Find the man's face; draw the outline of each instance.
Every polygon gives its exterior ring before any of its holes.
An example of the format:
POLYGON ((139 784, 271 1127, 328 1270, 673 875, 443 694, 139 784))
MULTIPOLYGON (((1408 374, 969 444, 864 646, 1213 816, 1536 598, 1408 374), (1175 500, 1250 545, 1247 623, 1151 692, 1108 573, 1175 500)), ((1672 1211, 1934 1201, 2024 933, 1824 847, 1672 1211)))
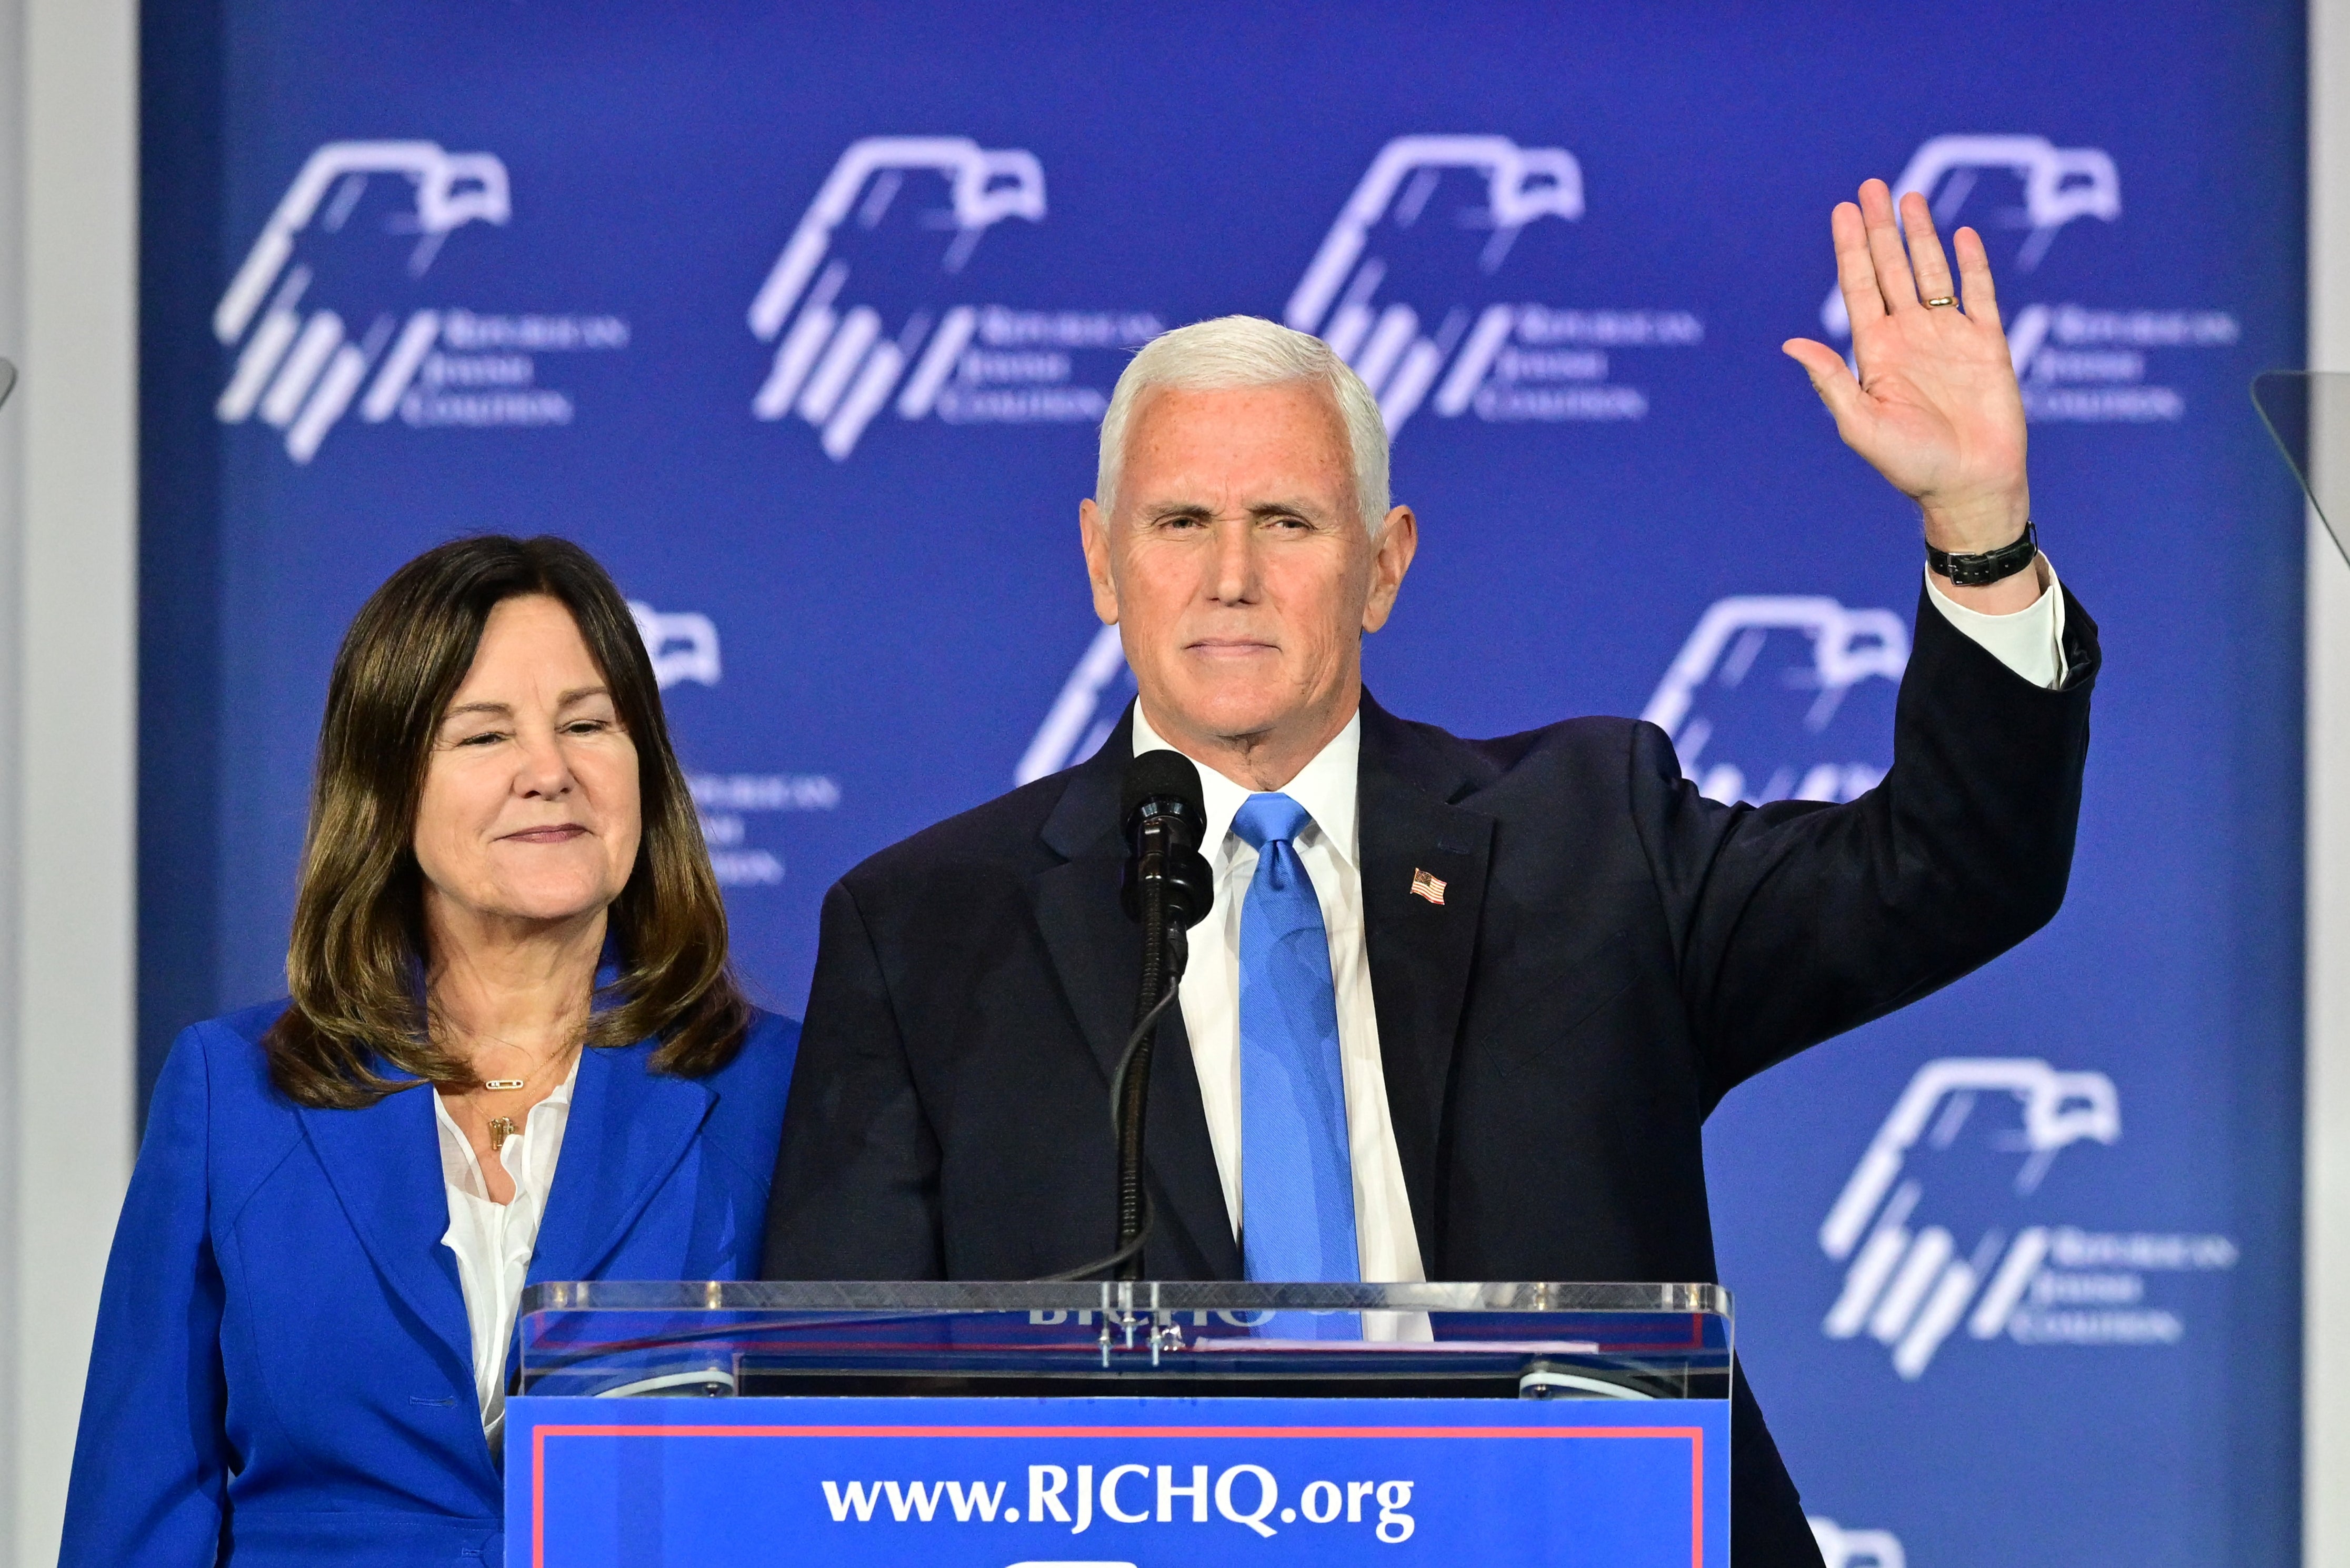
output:
POLYGON ((1150 721, 1174 744, 1317 749, 1351 717, 1360 693, 1360 636, 1385 624, 1417 536, 1409 509, 1396 507, 1375 543, 1360 515, 1343 424, 1333 397, 1316 383, 1214 390, 1156 389, 1143 396, 1129 423, 1114 515, 1085 502, 1080 519, 1098 614, 1118 627, 1150 721))

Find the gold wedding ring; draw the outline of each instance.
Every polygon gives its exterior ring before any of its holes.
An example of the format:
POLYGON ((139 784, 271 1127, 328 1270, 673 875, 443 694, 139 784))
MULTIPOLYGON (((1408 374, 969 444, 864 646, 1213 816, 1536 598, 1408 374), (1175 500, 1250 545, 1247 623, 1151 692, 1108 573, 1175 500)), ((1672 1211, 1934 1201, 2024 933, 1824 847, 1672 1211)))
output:
POLYGON ((1922 302, 1928 308, 1954 306, 1955 302, 1954 297, 1946 296, 1927 299, 1922 302))

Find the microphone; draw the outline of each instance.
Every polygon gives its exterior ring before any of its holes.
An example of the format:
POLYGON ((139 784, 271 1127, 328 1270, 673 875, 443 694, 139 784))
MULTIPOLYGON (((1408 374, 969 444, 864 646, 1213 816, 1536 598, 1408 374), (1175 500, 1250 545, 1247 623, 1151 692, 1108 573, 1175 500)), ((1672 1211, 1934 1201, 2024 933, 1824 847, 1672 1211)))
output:
POLYGON ((1150 1065, 1159 1020, 1174 1002, 1188 957, 1188 929, 1206 917, 1214 898, 1209 867, 1199 851, 1206 820, 1199 769, 1180 753, 1159 749, 1134 757, 1126 771, 1120 815, 1129 850, 1122 889, 1123 908, 1142 925, 1143 950, 1134 1027, 1112 1085, 1112 1112, 1117 1136, 1118 1236, 1112 1257, 1122 1280, 1141 1278, 1143 1246, 1152 1221, 1143 1179, 1143 1139, 1150 1065))
POLYGON ((1209 869, 1199 850, 1205 822, 1203 794, 1197 767, 1180 753, 1159 749, 1139 755, 1128 765, 1122 793, 1120 815, 1129 850, 1121 899, 1129 919, 1145 920, 1143 904, 1146 886, 1155 882, 1166 902, 1164 919, 1178 920, 1183 932, 1204 918, 1213 901, 1209 869))

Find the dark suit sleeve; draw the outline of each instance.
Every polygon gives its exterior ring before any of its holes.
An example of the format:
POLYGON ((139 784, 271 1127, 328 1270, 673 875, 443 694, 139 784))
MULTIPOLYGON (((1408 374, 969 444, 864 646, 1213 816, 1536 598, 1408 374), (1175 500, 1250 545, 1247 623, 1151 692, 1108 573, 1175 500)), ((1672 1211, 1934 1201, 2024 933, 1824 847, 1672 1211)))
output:
POLYGON ((212 1565, 218 1556, 230 1458, 225 1433, 225 1378, 219 1347, 224 1293, 208 1231, 209 1098, 205 1054, 200 1030, 191 1029, 177 1040, 154 1090, 147 1128, 109 1255, 75 1453, 59 1561, 62 1568, 127 1564, 212 1565))
POLYGON ((831 888, 823 906, 818 957, 788 1101, 770 1206, 764 1272, 771 1279, 938 1279, 944 1275, 939 1199, 939 1144, 919 1101, 881 958, 852 891, 845 882, 831 888))
POLYGON ((2069 877, 2087 742, 2090 691, 2099 659, 2095 624, 2066 595, 2067 683, 2061 691, 2034 687, 1953 626, 1920 592, 1914 646, 1897 703, 1893 766, 1878 786, 1847 805, 1788 804, 1728 807, 1703 798, 1683 776, 1668 737, 1649 724, 1637 727, 1630 762, 1630 794, 1677 945, 1681 993, 1706 1065, 1709 1106, 1737 1082, 1808 1045, 1885 1013, 1965 974, 2044 925, 2060 907, 2069 877))

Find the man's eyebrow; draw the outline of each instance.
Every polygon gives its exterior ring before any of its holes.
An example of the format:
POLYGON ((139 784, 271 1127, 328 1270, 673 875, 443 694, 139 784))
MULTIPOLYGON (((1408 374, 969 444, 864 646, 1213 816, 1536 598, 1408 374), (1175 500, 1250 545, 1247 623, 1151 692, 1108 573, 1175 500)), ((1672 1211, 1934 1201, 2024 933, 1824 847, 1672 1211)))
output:
POLYGON ((1250 516, 1260 521, 1269 517, 1289 515, 1315 519, 1322 514, 1321 509, 1314 504, 1300 501, 1274 501, 1254 504, 1250 509, 1250 516))
MULTIPOLYGON (((1322 508, 1307 502, 1293 500, 1274 500, 1251 504, 1246 514, 1257 521, 1284 515, 1314 518, 1323 515, 1322 508)), ((1184 518, 1195 520, 1212 520, 1218 514, 1215 508, 1201 503, 1184 503, 1168 502, 1151 505, 1145 509, 1147 515, 1153 519, 1184 518)))

